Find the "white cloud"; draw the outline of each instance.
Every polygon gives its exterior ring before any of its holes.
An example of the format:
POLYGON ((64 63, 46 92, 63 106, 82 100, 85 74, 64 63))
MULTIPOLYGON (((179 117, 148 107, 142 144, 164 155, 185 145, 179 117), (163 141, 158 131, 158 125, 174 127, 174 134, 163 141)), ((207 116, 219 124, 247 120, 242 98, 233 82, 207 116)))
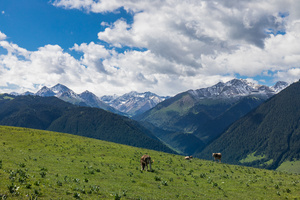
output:
POLYGON ((7 37, 5 34, 0 31, 0 41, 3 40, 5 40, 7 37))
POLYGON ((59 82, 79 91, 87 89, 99 95, 118 93, 122 94, 131 90, 144 91, 149 90, 164 95, 172 95, 190 89, 195 89, 211 85, 221 80, 225 81, 238 75, 250 77, 269 75, 276 79, 291 81, 298 79, 300 64, 300 13, 300 1, 294 0, 251 0, 227 0, 215 0, 211 1, 201 0, 171 0, 167 1, 157 0, 150 1, 134 0, 112 0, 108 1, 82 0, 54 0, 52 5, 68 9, 77 9, 92 12, 102 13, 113 12, 122 7, 133 15, 133 22, 129 22, 124 19, 117 20, 113 23, 104 22, 100 25, 106 28, 98 34, 98 39, 108 44, 109 48, 95 42, 76 44, 69 49, 83 54, 80 59, 75 59, 58 45, 47 45, 33 52, 28 51, 6 41, 6 35, 0 32, 0 46, 8 51, 7 55, 0 55, 1 79, 1 85, 9 84, 21 85, 33 89, 32 83, 40 85, 46 84, 53 85, 59 82), (120 52, 123 47, 128 50, 120 52), (281 35, 276 32, 286 33, 281 35), (41 74, 38 78, 35 74, 41 74))
POLYGON ((88 12, 105 12, 114 11, 114 10, 119 8, 120 4, 119 5, 118 0, 108 0, 99 2, 96 2, 92 0, 55 0, 54 2, 53 0, 53 5, 58 7, 62 7, 66 9, 82 9, 88 12))

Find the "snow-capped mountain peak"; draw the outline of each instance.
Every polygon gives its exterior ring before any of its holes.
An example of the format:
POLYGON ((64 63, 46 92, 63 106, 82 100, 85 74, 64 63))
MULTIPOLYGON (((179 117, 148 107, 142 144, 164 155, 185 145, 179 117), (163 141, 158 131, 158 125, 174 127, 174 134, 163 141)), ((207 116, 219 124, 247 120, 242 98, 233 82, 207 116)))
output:
POLYGON ((67 87, 61 84, 58 84, 52 87, 51 88, 51 89, 56 95, 61 94, 66 92, 70 92, 71 90, 67 87))
POLYGON ((36 93, 35 94, 35 95, 40 96, 46 97, 50 96, 54 96, 57 94, 54 92, 49 88, 45 86, 43 87, 36 93))
POLYGON ((234 79, 225 83, 221 82, 217 83, 217 84, 210 87, 198 89, 199 90, 189 90, 188 92, 192 95, 197 98, 229 98, 245 96, 252 95, 257 95, 269 97, 272 96, 288 86, 288 83, 284 82, 278 82, 274 87, 270 87, 263 85, 259 85, 248 81, 243 79, 234 79))
POLYGON ((100 99, 116 109, 122 112, 128 113, 130 115, 136 115, 144 112, 152 108, 162 101, 163 101, 169 97, 162 97, 150 92, 139 93, 135 91, 131 91, 131 92, 125 94, 121 96, 104 96, 100 99))
POLYGON ((276 93, 277 93, 286 88, 289 84, 286 82, 282 81, 278 81, 275 85, 271 87, 276 93))

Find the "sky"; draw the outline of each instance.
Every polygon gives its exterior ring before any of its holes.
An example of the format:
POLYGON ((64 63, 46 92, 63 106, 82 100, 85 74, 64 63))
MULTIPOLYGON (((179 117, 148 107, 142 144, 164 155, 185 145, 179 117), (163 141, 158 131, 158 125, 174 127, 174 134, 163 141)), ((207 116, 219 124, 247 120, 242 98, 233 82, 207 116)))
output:
POLYGON ((299 80, 300 74, 300 0, 133 0, 0 0, 0 93, 19 92, 36 92, 44 86, 51 87, 59 83, 65 85, 77 93, 87 90, 99 96, 116 94, 121 95, 132 91, 143 92, 150 91, 163 96, 172 96, 190 89, 198 89, 211 86, 221 81, 225 82, 235 78, 242 78, 260 84, 272 86, 279 80, 291 83, 299 80))

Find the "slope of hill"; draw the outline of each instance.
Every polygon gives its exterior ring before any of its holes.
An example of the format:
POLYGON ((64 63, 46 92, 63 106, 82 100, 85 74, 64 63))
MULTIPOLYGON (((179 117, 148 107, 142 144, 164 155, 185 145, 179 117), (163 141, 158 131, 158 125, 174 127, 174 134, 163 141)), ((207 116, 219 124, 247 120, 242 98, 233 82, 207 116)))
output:
POLYGON ((223 113, 217 117, 207 121, 206 123, 201 126, 199 126, 197 130, 194 133, 196 136, 207 143, 208 143, 217 137, 231 124, 264 102, 265 100, 261 98, 258 98, 254 96, 249 96, 243 98, 237 102, 223 113))
POLYGON ((173 199, 295 199, 300 197, 299 187, 300 181, 300 175, 290 174, 280 172, 216 163, 199 159, 185 160, 181 156, 127 146, 73 135, 22 128, 0 126, 0 199, 7 199, 140 199, 148 200, 173 199), (140 157, 144 154, 149 154, 154 161, 151 172, 140 172, 140 157))
POLYGON ((272 169, 276 169, 286 162, 291 162, 300 160, 300 120, 300 81, 291 85, 261 105, 256 109, 230 126, 219 138, 214 141, 198 155, 203 158, 208 158, 208 153, 215 152, 222 152, 225 162, 267 168, 272 169))
POLYGON ((90 137, 134 146, 141 147, 174 153, 174 152, 166 146, 148 131, 134 121, 129 119, 98 108, 80 107, 63 101, 55 97, 25 96, 18 96, 11 100, 12 96, 1 95, 3 100, 0 101, 0 124, 4 125, 24 127, 48 130, 52 130, 90 137))

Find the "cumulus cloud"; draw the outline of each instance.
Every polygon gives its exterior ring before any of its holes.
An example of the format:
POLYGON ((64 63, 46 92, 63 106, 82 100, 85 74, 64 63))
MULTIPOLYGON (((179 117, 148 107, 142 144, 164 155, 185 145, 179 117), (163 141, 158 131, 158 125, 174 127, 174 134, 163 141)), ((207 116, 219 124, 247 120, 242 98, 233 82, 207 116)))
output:
POLYGON ((5 34, 0 31, 0 41, 3 40, 5 40, 7 37, 5 34))

